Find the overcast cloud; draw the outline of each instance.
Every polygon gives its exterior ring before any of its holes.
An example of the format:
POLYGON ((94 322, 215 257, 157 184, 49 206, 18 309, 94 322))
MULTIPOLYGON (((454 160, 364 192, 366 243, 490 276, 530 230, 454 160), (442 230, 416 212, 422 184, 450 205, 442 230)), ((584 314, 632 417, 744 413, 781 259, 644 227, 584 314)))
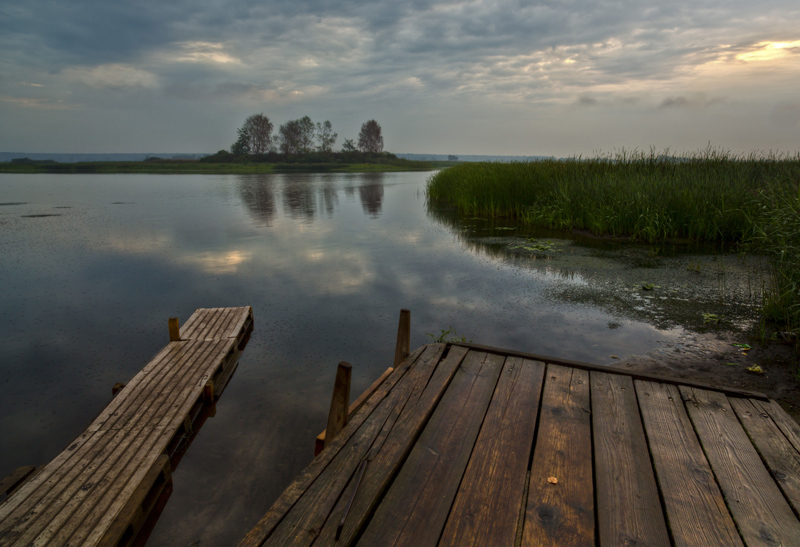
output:
POLYGON ((800 4, 794 0, 775 0, 757 3, 725 0, 625 1, 391 1, 143 1, 118 3, 96 0, 29 0, 24 3, 0 0, 0 151, 61 152, 210 152, 229 147, 246 115, 263 111, 276 125, 307 115, 316 121, 330 120, 342 140, 355 137, 362 122, 375 117, 383 126, 386 148, 393 152, 557 155, 562 156, 636 147, 692 150, 711 145, 736 151, 766 150, 799 151, 800 139, 800 4))

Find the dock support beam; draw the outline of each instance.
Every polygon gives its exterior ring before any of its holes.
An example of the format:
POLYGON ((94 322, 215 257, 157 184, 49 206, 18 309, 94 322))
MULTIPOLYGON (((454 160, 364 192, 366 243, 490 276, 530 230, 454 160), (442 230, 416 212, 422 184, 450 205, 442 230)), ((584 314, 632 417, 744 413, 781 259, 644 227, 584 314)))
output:
POLYGON ((179 318, 169 318, 168 322, 169 328, 169 332, 170 342, 179 341, 181 340, 180 336, 179 327, 179 318))
POLYGON ((330 409, 328 419, 324 444, 326 447, 346 425, 348 420, 349 401, 351 382, 352 365, 345 362, 340 362, 338 366, 330 409))
POLYGON ((409 354, 410 350, 410 310, 406 309, 401 309, 398 327, 394 361, 393 367, 396 369, 409 354))

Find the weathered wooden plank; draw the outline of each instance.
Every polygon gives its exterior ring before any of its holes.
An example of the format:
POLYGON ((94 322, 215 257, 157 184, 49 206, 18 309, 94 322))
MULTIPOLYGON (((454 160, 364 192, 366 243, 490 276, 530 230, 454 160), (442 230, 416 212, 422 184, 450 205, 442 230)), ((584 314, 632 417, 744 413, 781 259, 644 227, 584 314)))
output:
POLYGON ((800 545, 800 523, 770 475, 737 418, 724 394, 712 391, 681 387, 681 393, 707 458, 715 475, 742 537, 748 546, 800 545))
MULTIPOLYGON (((171 399, 171 393, 195 370, 205 367, 209 367, 218 359, 221 352, 221 346, 213 343, 197 341, 186 341, 175 344, 175 351, 169 355, 169 360, 161 363, 143 382, 112 410, 109 416, 112 420, 107 420, 99 425, 99 429, 116 429, 137 427, 148 422, 142 420, 142 413, 155 401, 171 399), (208 353, 203 357, 204 352, 208 353)), ((149 425, 165 425, 159 422, 149 425)))
POLYGON ((793 508, 796 514, 800 512, 800 454, 786 437, 779 427, 765 411, 759 408, 750 399, 736 398, 729 398, 729 401, 741 423, 767 466, 773 478, 793 508))
POLYGON ((171 469, 168 455, 162 455, 158 457, 125 505, 118 517, 105 531, 99 545, 116 547, 129 526, 133 527, 132 536, 136 534, 154 505, 158 496, 163 489, 171 480, 171 469))
POLYGON ((418 348, 398 367, 367 402, 361 411, 357 413, 335 440, 297 476, 257 524, 240 542, 240 547, 258 547, 262 545, 305 492, 319 477, 351 439, 365 421, 391 391, 392 389, 419 360, 438 360, 444 350, 444 345, 431 345, 418 348))
MULTIPOLYGON (((347 446, 305 494, 271 536, 265 545, 310 545, 316 540, 317 545, 330 545, 334 537, 327 538, 325 528, 334 533, 345 509, 338 504, 346 503, 342 494, 364 458, 375 458, 371 464, 374 470, 388 469, 375 455, 380 454, 390 437, 399 433, 415 437, 417 432, 402 428, 402 418, 424 394, 427 386, 434 382, 433 376, 442 368, 449 365, 438 363, 442 353, 437 352, 432 360, 421 359, 386 398, 392 402, 385 407, 386 412, 381 414, 374 442, 370 445, 356 458, 348 457, 347 446)), ((375 481, 368 482, 362 477, 363 489, 359 487, 359 493, 363 495, 369 492, 375 481)), ((360 510, 356 507, 351 507, 347 517, 359 518, 360 510)), ((343 537, 340 544, 346 544, 347 540, 343 537)), ((439 390, 443 391, 445 386, 439 386, 439 390)), ((372 414, 377 415, 381 407, 372 414)), ((410 439, 406 437, 406 443, 410 443, 410 439)))
POLYGON ((269 539, 266 545, 309 545, 313 542, 354 473, 369 451, 379 449, 394 425, 402 409, 413 395, 413 391, 398 386, 390 392, 364 422, 358 431, 297 502, 290 513, 283 519, 269 539))
POLYGON ((452 344, 478 351, 484 351, 506 356, 517 356, 533 360, 543 361, 547 364, 555 364, 590 371, 595 371, 629 376, 635 380, 639 380, 663 383, 674 385, 685 385, 719 391, 727 394, 764 400, 768 400, 766 395, 752 391, 721 386, 711 386, 686 379, 655 375, 644 374, 622 369, 616 369, 607 365, 601 365, 563 358, 488 346, 474 343, 457 342, 452 344))
POLYGON ((204 340, 213 339, 218 326, 222 323, 229 312, 227 309, 211 308, 210 312, 203 328, 198 331, 197 338, 199 340, 204 340))
POLYGON ((714 545, 741 546, 742 542, 692 426, 683 404, 679 389, 674 385, 652 382, 636 381, 635 386, 652 458, 674 544, 678 547, 686 546, 699 547, 714 545))
POLYGON ((43 492, 58 480, 58 476, 54 476, 57 471, 71 462, 73 464, 72 458, 77 454, 87 453, 98 440, 94 437, 94 432, 84 431, 75 441, 48 464, 32 479, 21 486, 6 500, 0 506, 0 530, 8 535, 12 522, 9 515, 26 511, 24 504, 33 505, 39 499, 31 497, 43 495, 43 492))
POLYGON ((510 356, 506 361, 468 465, 438 546, 489 545, 514 545, 526 482, 527 468, 532 447, 545 369, 545 364, 510 356))
POLYGON ((122 430, 116 428, 99 432, 102 436, 93 451, 78 460, 74 467, 58 481, 59 489, 54 483, 28 512, 37 515, 35 519, 29 519, 24 515, 16 517, 24 523, 31 523, 17 541, 21 545, 45 543, 52 535, 65 536, 84 526, 84 517, 105 492, 119 503, 120 499, 113 485, 130 478, 124 471, 126 465, 139 465, 142 457, 148 469, 152 462, 163 450, 164 446, 153 450, 155 439, 164 434, 156 425, 160 420, 172 425, 173 432, 192 403, 184 400, 194 391, 203 388, 190 382, 193 370, 196 376, 211 364, 218 360, 226 342, 209 342, 192 344, 212 348, 219 346, 217 353, 211 351, 196 359, 192 368, 173 367, 167 371, 165 386, 182 385, 171 381, 173 377, 179 375, 185 381, 181 392, 163 391, 139 408, 133 422, 128 422, 122 430), (69 520, 70 526, 62 530, 62 525, 69 520), (139 434, 133 435, 128 432, 135 428, 139 434))
POLYGON ((196 339, 197 332, 203 328, 210 313, 210 310, 206 308, 200 308, 193 313, 186 322, 181 329, 181 335, 182 339, 187 340, 196 339))
MULTIPOLYGON (((378 452, 370 454, 373 458, 367 465, 355 496, 344 521, 338 545, 350 545, 361 532, 384 494, 411 451, 415 441, 427 423, 460 366, 467 353, 467 349, 459 348, 455 350, 451 348, 444 359, 440 353, 435 362, 432 376, 419 373, 416 378, 409 377, 397 389, 412 390, 413 394, 403 408, 397 407, 395 411, 396 419, 391 428, 385 427, 381 434, 384 439, 378 452), (423 382, 425 375, 429 377, 427 383, 423 382)), ((349 500, 350 489, 356 485, 348 485, 347 494, 340 499, 313 545, 331 545, 335 540, 337 531, 349 500)))
POLYGON ((4 478, 0 483, 0 495, 9 493, 20 486, 22 484, 35 472, 37 466, 23 466, 17 468, 9 475, 4 478))
POLYGON ((546 374, 537 437, 532 463, 522 546, 594 546, 594 495, 592 469, 591 418, 589 374, 583 370, 548 364, 546 374))
MULTIPOLYGON (((109 454, 118 438, 104 435, 94 436, 90 442, 83 442, 104 426, 108 429, 120 429, 129 418, 124 415, 125 401, 119 401, 115 398, 79 439, 47 465, 38 476, 0 507, 0 519, 3 529, 14 530, 17 520, 32 521, 31 516, 42 512, 55 499, 65 496, 64 490, 83 486, 80 482, 73 484, 76 478, 88 469, 90 473, 109 454), (111 448, 106 447, 109 442, 111 448)), ((158 367, 156 362, 153 368, 149 365, 130 382, 138 389, 129 391, 127 397, 140 406, 146 399, 147 389, 158 382, 160 371, 172 371, 169 367, 158 367)), ((180 344, 172 343, 166 352, 159 352, 156 358, 165 359, 171 365, 179 354, 180 344)), ((146 419, 150 416, 141 414, 138 419, 146 419)), ((36 521, 45 522, 40 518, 36 521)))
POLYGON ((232 329, 235 324, 240 321, 242 313, 242 309, 231 308, 223 321, 218 325, 216 330, 212 334, 213 337, 218 338, 229 338, 233 336, 232 329))
POLYGON ((669 546, 670 542, 639 411, 633 380, 629 377, 597 372, 590 372, 591 386, 592 418, 599 545, 604 546, 632 545, 669 546))
POLYGON ((254 320, 251 306, 241 308, 239 319, 234 323, 227 337, 238 338, 240 333, 245 335, 250 328, 254 320))
MULTIPOLYGON (((348 408, 348 421, 364 404, 367 400, 375 391, 389 376, 394 371, 394 367, 388 367, 381 376, 370 385, 348 408)), ((321 452, 325 445, 326 432, 322 431, 317 437, 315 441, 315 448, 314 455, 315 457, 321 452)))
POLYGON ((161 420, 150 419, 148 423, 160 423, 161 425, 144 428, 138 431, 137 436, 146 436, 147 441, 138 452, 125 459, 119 459, 115 470, 124 465, 122 471, 115 476, 109 474, 109 486, 104 492, 99 488, 93 498, 94 504, 83 503, 78 511, 84 513, 91 509, 85 516, 85 521, 92 524, 91 528, 83 527, 68 536, 65 531, 60 531, 58 536, 69 537, 72 544, 89 545, 99 541, 103 531, 114 521, 124 505, 139 485, 155 461, 166 449, 171 439, 195 403, 202 398, 202 391, 209 374, 202 371, 212 369, 216 360, 227 353, 226 348, 230 340, 219 341, 199 342, 211 348, 204 359, 195 367, 188 368, 187 377, 179 392, 173 391, 166 401, 168 405, 165 410, 161 409, 161 420))
POLYGON ((780 407, 778 403, 772 400, 767 402, 754 400, 750 401, 760 410, 770 416, 795 449, 800 452, 800 425, 780 407))
POLYGON ((504 357, 476 352, 469 352, 456 372, 430 419, 380 504, 359 541, 359 545, 399 546, 404 545, 417 546, 436 545, 447 519, 450 507, 455 496, 500 374, 504 357))

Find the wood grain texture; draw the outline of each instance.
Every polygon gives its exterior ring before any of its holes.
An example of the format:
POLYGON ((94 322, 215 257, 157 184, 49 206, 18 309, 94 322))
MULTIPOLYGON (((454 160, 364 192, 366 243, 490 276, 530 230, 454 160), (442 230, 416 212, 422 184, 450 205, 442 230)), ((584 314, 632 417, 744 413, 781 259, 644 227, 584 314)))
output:
MULTIPOLYGON (((323 525, 338 525, 340 511, 334 511, 337 502, 345 502, 343 496, 361 463, 367 456, 368 452, 375 453, 383 448, 390 434, 400 432, 408 445, 417 435, 416 431, 400 428, 395 431, 404 412, 410 411, 432 380, 432 376, 439 366, 438 360, 443 354, 436 352, 431 359, 421 359, 369 417, 350 441, 303 495, 277 527, 265 545, 291 545, 300 546, 312 544, 321 533, 323 525)), ((380 462, 371 464, 373 472, 379 472, 383 467, 380 462)), ((441 385, 437 388, 443 391, 445 386, 441 385)))
POLYGON ((751 402, 758 408, 769 415, 796 450, 800 452, 800 425, 780 407, 778 403, 772 400, 766 402, 751 399, 751 402))
POLYGON ((628 376, 636 380, 650 381, 675 385, 685 385, 715 390, 740 396, 754 398, 767 401, 768 397, 764 394, 748 390, 719 386, 715 386, 672 377, 637 373, 632 371, 621 369, 616 369, 607 365, 601 365, 568 359, 488 346, 479 344, 457 342, 452 345, 508 356, 517 356, 550 364, 560 365, 590 371, 594 371, 628 376))
POLYGON ((800 512, 800 454, 765 410, 761 408, 759 402, 741 398, 729 398, 729 401, 741 423, 767 466, 773 478, 793 508, 796 514, 800 512))
POLYGON ((304 469, 286 489, 255 526, 246 535, 240 543, 240 547, 257 547, 262 545, 305 492, 318 478, 347 444, 367 418, 411 368, 415 368, 419 360, 430 362, 438 360, 444 350, 444 345, 432 345, 421 347, 411 353, 367 401, 361 411, 353 417, 345 428, 330 445, 315 458, 309 466, 304 469))
POLYGON ((395 354, 393 366, 398 366, 408 354, 410 350, 410 311, 407 309, 401 309, 400 314, 396 342, 395 354))
MULTIPOLYGON (((358 411, 377 388, 387 379, 394 369, 393 367, 390 367, 385 370, 383 374, 366 389, 348 408, 348 420, 358 411)), ((314 456, 316 457, 322 450, 325 444, 326 432, 322 431, 316 438, 314 456)))
POLYGON ((341 362, 337 365, 337 369, 327 423, 325 441, 325 445, 329 444, 347 424, 351 385, 352 367, 349 363, 341 362))
POLYGON ((627 545, 661 547, 669 546, 670 542, 638 407, 633 380, 629 377, 596 372, 590 374, 591 383, 592 421, 594 445, 597 510, 599 545, 609 546, 627 545))
POLYGON ((592 471, 591 419, 589 373, 583 370, 554 365, 547 365, 539 425, 532 463, 522 544, 527 547, 539 546, 580 547, 594 546, 594 491, 592 471))
POLYGON ((532 447, 545 368, 543 363, 509 356, 505 362, 502 372, 438 546, 514 545, 525 487, 529 458, 532 447))
MULTIPOLYGON (((388 421, 381 434, 379 449, 367 466, 355 497, 345 520, 338 545, 351 545, 363 529, 414 445, 448 387, 468 350, 460 348, 448 352, 447 356, 439 361, 427 384, 420 381, 425 376, 419 375, 417 379, 410 376, 399 389, 412 389, 414 394, 403 408, 396 407, 394 421, 388 421), (392 428, 388 427, 388 423, 393 423, 392 428)), ((346 509, 347 497, 342 496, 314 544, 321 546, 331 545, 334 541, 338 524, 346 509)))
POLYGON ((683 404, 678 388, 674 385, 636 380, 635 386, 650 451, 674 543, 678 547, 703 547, 712 545, 739 546, 743 545, 708 462, 704 454, 683 404))
MULTIPOLYGON (((182 426, 186 414, 201 401, 203 390, 213 372, 241 354, 235 337, 216 340, 171 342, 146 365, 109 404, 78 439, 42 469, 41 473, 22 487, 0 506, 0 542, 4 545, 95 545, 109 533, 110 527, 125 528, 117 519, 131 495, 143 489, 141 482, 151 472, 154 462, 163 455, 172 438, 182 426)), ((224 310, 220 317, 231 317, 239 311, 224 310)))
POLYGON ((800 523, 767 470, 732 409, 725 395, 718 392, 682 387, 680 391, 705 453, 745 544, 751 546, 800 545, 800 523))
POLYGON ((441 534, 493 393, 504 361, 503 357, 470 351, 465 358, 399 473, 375 512, 358 545, 423 547, 436 545, 441 534))

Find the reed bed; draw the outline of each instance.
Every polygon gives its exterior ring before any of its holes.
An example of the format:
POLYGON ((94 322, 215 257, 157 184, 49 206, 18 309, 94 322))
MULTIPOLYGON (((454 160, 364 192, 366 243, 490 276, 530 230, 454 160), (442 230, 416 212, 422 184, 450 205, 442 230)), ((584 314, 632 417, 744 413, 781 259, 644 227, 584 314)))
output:
POLYGON ((765 295, 765 309, 773 319, 780 319, 790 331, 800 326, 800 155, 789 156, 764 153, 740 156, 717 150, 708 150, 678 157, 665 153, 633 151, 592 158, 509 163, 464 163, 436 173, 428 182, 427 196, 430 203, 455 207, 465 215, 517 218, 526 223, 558 229, 581 229, 600 235, 627 237, 651 243, 679 240, 702 242, 747 244, 749 250, 773 256, 773 280, 765 295))

